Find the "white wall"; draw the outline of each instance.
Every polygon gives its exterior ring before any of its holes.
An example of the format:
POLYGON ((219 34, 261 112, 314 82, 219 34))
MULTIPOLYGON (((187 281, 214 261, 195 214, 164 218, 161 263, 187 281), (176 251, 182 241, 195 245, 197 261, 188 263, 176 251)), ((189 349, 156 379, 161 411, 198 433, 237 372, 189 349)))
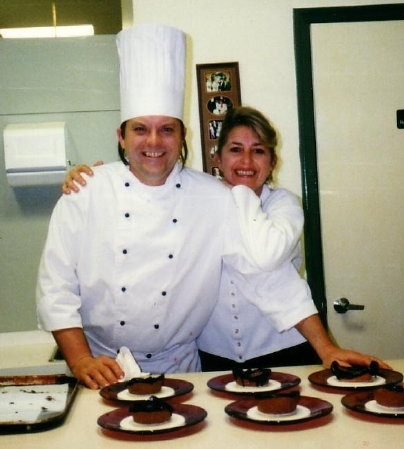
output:
POLYGON ((183 29, 189 36, 188 43, 189 47, 188 64, 189 75, 188 94, 186 108, 186 122, 190 129, 188 143, 192 150, 192 166, 199 169, 202 167, 200 146, 199 119, 195 64, 239 61, 242 103, 260 109, 273 121, 281 135, 280 156, 282 162, 278 176, 278 184, 288 188, 300 195, 301 191, 300 165, 298 143, 297 102, 295 76, 293 28, 293 8, 345 6, 391 3, 401 3, 397 1, 366 1, 282 0, 134 0, 134 23, 165 23, 183 29))
MULTIPOLYGON (((242 102, 264 111, 274 122, 281 134, 280 156, 284 163, 280 166, 279 183, 300 195, 301 191, 297 117, 293 33, 293 7, 346 6, 383 3, 401 3, 393 1, 246 0, 133 0, 133 23, 161 22, 181 28, 189 34, 189 79, 186 103, 186 122, 190 128, 188 142, 192 150, 191 165, 198 169, 202 168, 200 145, 198 104, 196 80, 196 64, 232 61, 238 61, 240 68, 242 102)), ((10 188, 6 182, 2 142, 0 138, 0 254, 2 258, 0 265, 0 332, 34 329, 36 325, 34 293, 38 263, 47 231, 47 225, 53 205, 60 194, 59 188, 51 189, 40 187, 28 191, 10 188)), ((99 158, 109 161, 116 158, 115 136, 114 132, 119 116, 116 104, 107 106, 107 111, 95 111, 91 117, 100 115, 100 119, 92 119, 86 115, 64 113, 65 108, 57 109, 57 114, 46 108, 47 101, 53 100, 54 92, 58 92, 58 98, 62 103, 81 100, 82 92, 78 89, 72 98, 60 95, 60 89, 48 88, 41 101, 42 115, 37 113, 29 115, 26 111, 14 111, 16 105, 15 96, 6 104, 9 115, 5 115, 5 101, 0 107, 0 130, 8 123, 21 121, 66 120, 71 134, 74 151, 71 158, 74 163, 86 162, 90 163, 99 158), (97 123, 102 119, 102 127, 97 123)), ((12 61, 22 73, 32 71, 32 67, 37 67, 33 74, 38 74, 38 60, 34 53, 25 58, 18 52, 11 53, 12 61), (20 61, 28 67, 18 65, 20 61), (14 55, 20 58, 14 61, 14 55)), ((24 84, 25 78, 14 72, 11 84, 7 79, 4 69, 0 74, 0 89, 11 90, 17 79, 24 84)), ((31 108, 30 99, 35 92, 24 90, 24 108, 31 108)), ((117 95, 115 82, 111 81, 110 90, 117 95)), ((132 21, 128 13, 124 22, 125 27, 132 21)), ((129 0, 121 0, 126 11, 129 0)), ((53 68, 55 58, 51 58, 49 70, 53 68)), ((1 60, 9 56, 0 52, 1 60)), ((68 77, 75 71, 65 71, 68 77)), ((41 83, 47 84, 44 76, 41 83)), ((107 55, 106 63, 111 63, 107 55)), ((5 99, 3 91, 0 98, 5 99)))

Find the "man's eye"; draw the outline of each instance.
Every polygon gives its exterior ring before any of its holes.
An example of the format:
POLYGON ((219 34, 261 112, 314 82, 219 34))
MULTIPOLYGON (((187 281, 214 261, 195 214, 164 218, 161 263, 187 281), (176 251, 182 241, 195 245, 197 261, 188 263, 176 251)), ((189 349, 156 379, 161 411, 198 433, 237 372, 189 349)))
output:
POLYGON ((230 150, 230 152, 237 153, 241 151, 240 147, 231 147, 230 150))
POLYGON ((175 130, 171 127, 164 127, 163 130, 163 132, 167 133, 171 133, 175 130))
POLYGON ((256 148, 255 151, 256 154, 265 154, 265 149, 263 148, 256 148))
POLYGON ((134 131, 138 133, 146 131, 145 130, 145 128, 143 127, 137 126, 133 128, 133 132, 134 131))

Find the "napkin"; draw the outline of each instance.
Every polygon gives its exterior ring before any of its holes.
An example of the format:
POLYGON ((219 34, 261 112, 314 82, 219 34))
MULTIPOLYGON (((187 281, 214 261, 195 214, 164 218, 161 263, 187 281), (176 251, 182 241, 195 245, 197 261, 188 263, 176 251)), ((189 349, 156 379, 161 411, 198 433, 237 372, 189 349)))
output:
POLYGON ((116 360, 119 365, 124 372, 124 376, 119 380, 123 381, 127 381, 135 377, 145 377, 150 374, 142 372, 140 367, 130 351, 127 347, 123 346, 120 350, 116 358, 116 360))

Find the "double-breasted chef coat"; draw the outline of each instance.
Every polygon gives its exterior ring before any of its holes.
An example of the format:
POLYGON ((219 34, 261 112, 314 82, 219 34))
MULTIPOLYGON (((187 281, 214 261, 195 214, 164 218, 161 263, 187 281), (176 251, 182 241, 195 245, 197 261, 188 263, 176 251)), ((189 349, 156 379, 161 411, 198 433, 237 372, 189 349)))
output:
MULTIPOLYGON (((308 284, 298 273, 301 260, 300 245, 297 244, 290 260, 285 261, 277 268, 270 271, 256 270, 245 276, 246 270, 235 269, 233 265, 225 263, 221 279, 219 299, 209 320, 198 340, 198 347, 206 352, 239 362, 263 356, 301 343, 306 340, 294 326, 303 319, 317 313, 308 284)), ((285 189, 274 189, 264 186, 261 196, 262 209, 268 212, 276 210, 284 205, 298 200, 293 194, 285 189)))
POLYGON ((250 260, 249 270, 270 268, 289 256, 290 249, 299 239, 303 218, 291 222, 287 214, 296 214, 295 203, 285 207, 284 213, 274 217, 262 216, 259 199, 251 190, 241 185, 230 190, 209 175, 176 165, 163 186, 147 186, 141 183, 123 163, 116 162, 94 168, 95 175, 79 195, 61 196, 52 214, 48 234, 39 269, 37 292, 37 313, 40 327, 48 331, 82 326, 94 357, 103 353, 114 358, 121 346, 128 346, 144 372, 182 372, 198 370, 200 366, 195 341, 209 318, 218 297, 223 257, 228 258, 227 263, 242 268, 244 259, 250 260), (256 241, 254 234, 262 240, 256 241))

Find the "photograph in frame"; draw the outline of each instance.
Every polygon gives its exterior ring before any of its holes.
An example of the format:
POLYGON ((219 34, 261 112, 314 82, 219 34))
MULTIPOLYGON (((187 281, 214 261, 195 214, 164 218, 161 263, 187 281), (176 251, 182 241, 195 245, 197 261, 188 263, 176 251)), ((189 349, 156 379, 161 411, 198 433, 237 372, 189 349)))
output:
POLYGON ((215 176, 219 176, 219 169, 215 165, 213 157, 217 147, 217 143, 224 117, 227 111, 232 108, 241 105, 240 83, 238 62, 230 62, 226 63, 200 64, 196 66, 197 72, 198 94, 199 103, 200 123, 203 169, 206 172, 215 176))

